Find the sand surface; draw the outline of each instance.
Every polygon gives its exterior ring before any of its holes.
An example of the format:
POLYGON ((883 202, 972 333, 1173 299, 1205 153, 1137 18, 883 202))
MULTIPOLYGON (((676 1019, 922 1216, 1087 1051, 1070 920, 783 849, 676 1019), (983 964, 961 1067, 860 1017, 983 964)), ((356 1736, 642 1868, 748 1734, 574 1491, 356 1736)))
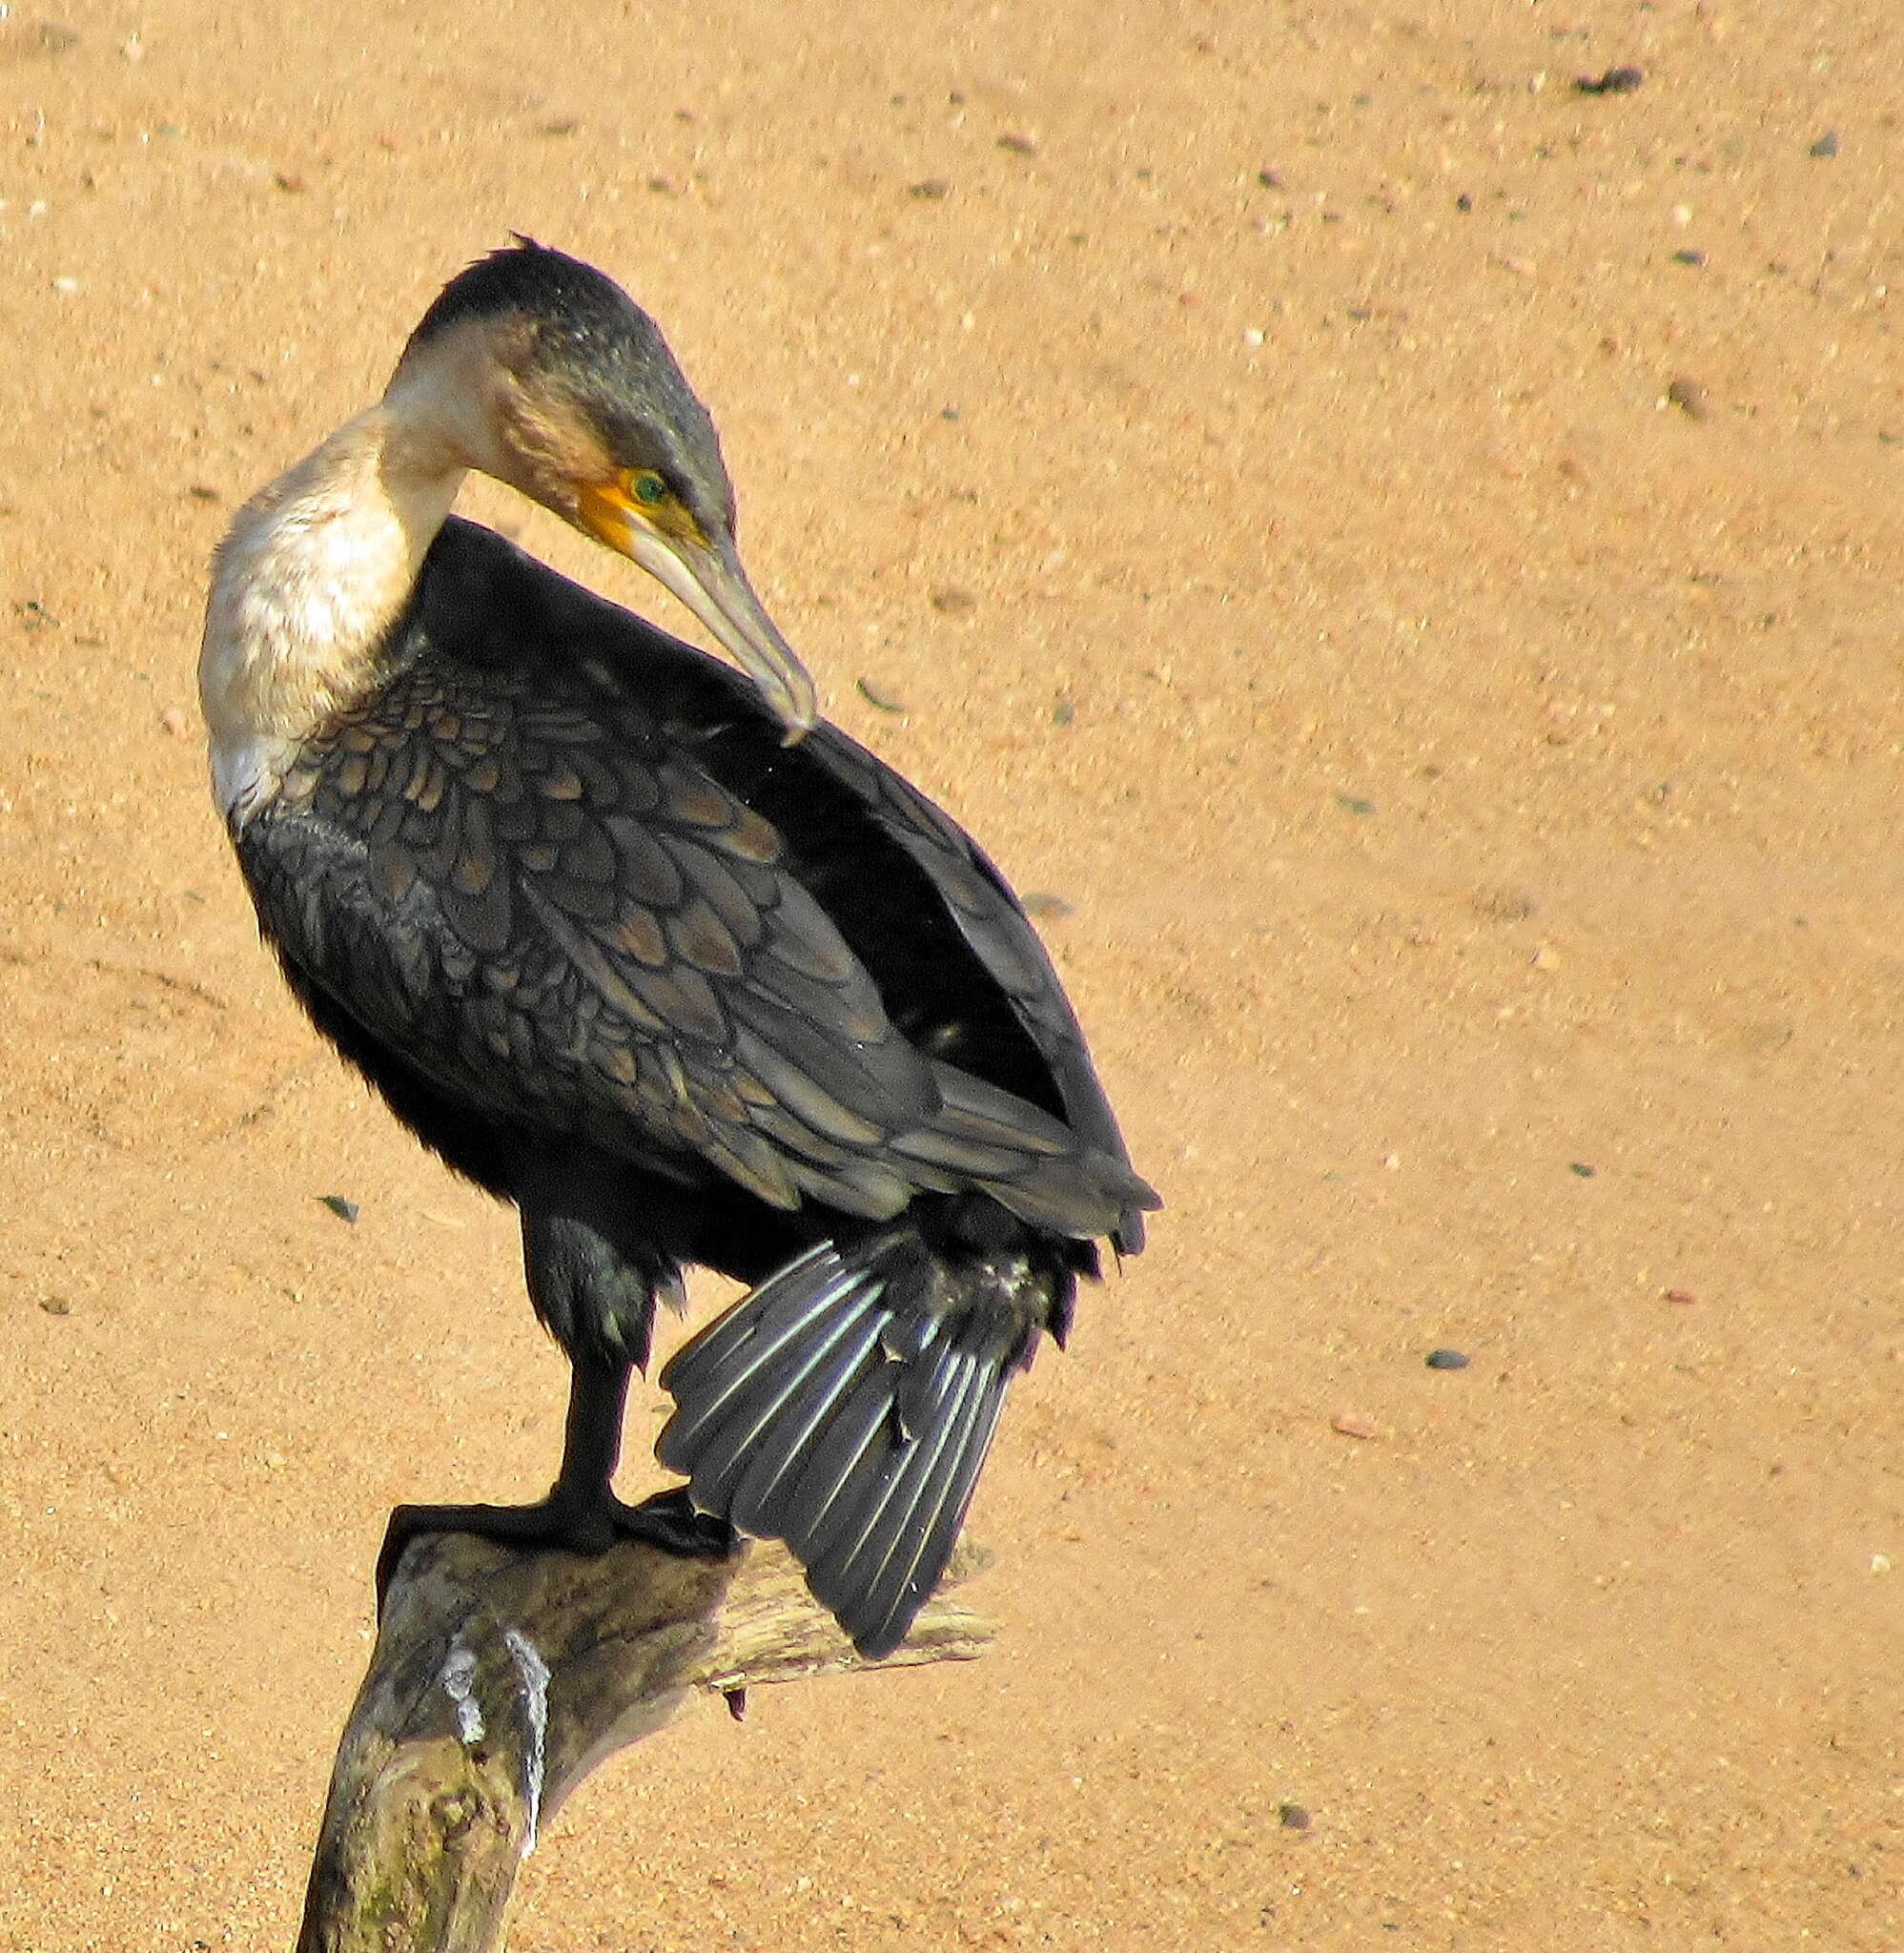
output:
MULTIPOLYGON (((1022 1385, 973 1519, 999 1560, 974 1593, 1003 1633, 978 1664, 760 1693, 745 1727, 701 1705, 586 1785, 528 1871, 518 1949, 1660 1948, 1904 1947, 1904 1408, 1900 795, 1904 553, 1897 21, 1883 3, 1299 7, 1238 4, 508 6, 18 0, 0 27, 0 1950, 268 1948, 289 1943, 333 1743, 368 1649, 371 1554, 398 1499, 533 1496, 554 1465, 565 1371, 522 1302, 511 1220, 431 1165, 306 1029, 264 955, 207 793, 193 682, 206 555, 236 503, 369 399, 439 283, 517 227, 608 267, 660 318, 724 430, 755 581, 821 677, 829 711, 962 815, 1025 890, 1061 897, 1046 927, 1143 1167, 1169 1199, 1149 1253, 1086 1300, 1075 1346, 1022 1385), (1575 88, 1631 64, 1637 91, 1575 88)), ((470 504, 565 567, 683 628, 658 590, 497 491, 470 504)), ((637 1455, 661 1418, 653 1390, 630 1415, 637 1455)))

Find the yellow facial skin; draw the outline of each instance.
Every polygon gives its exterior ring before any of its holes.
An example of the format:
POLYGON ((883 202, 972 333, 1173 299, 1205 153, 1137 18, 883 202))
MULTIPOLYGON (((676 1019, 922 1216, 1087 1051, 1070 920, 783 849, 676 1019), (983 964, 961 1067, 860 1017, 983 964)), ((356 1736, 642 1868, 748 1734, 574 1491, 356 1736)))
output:
POLYGON ((624 470, 603 481, 583 483, 578 496, 580 524, 598 541, 621 553, 629 554, 625 539, 631 524, 640 524, 687 545, 708 547, 708 540, 687 506, 669 489, 660 474, 652 470, 624 470))

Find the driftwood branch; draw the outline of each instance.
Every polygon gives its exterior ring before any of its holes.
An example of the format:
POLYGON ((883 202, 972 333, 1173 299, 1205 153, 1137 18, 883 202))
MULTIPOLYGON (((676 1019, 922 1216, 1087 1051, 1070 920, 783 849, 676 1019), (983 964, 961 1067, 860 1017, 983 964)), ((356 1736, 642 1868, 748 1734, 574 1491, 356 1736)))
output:
MULTIPOLYGON (((744 1547, 724 1561, 678 1558, 639 1541, 624 1541, 595 1559, 445 1533, 413 1541, 392 1581, 377 1643, 338 1751, 309 1887, 297 1953, 481 1953, 499 1945, 516 1872, 563 1799, 606 1757, 662 1726, 694 1690, 724 1694, 736 1712, 748 1686, 867 1667, 808 1593, 797 1567, 777 1545, 744 1547)), ((941 1594, 931 1601, 888 1666, 976 1656, 992 1638, 989 1624, 941 1594)), ((946 1584, 967 1578, 983 1564, 983 1552, 962 1548, 946 1584)))

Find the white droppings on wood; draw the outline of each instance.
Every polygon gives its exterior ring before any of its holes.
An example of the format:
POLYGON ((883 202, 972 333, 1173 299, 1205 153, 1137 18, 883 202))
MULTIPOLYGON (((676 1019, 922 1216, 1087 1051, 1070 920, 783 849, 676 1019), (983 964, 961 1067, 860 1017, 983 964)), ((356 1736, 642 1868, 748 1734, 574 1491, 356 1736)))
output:
POLYGON ((466 1749, 483 1740, 485 1727, 481 1706, 472 1690, 478 1663, 476 1655, 459 1639, 453 1643, 445 1659, 440 1679, 445 1694, 455 1706, 460 1738, 466 1749))
POLYGON ((523 1796, 528 1824, 522 1856, 527 1857, 536 1849, 545 1766, 547 1723, 547 1691, 551 1672, 536 1648, 519 1630, 507 1629, 504 1639, 522 1679, 522 1698, 528 1736, 523 1763, 523 1796))

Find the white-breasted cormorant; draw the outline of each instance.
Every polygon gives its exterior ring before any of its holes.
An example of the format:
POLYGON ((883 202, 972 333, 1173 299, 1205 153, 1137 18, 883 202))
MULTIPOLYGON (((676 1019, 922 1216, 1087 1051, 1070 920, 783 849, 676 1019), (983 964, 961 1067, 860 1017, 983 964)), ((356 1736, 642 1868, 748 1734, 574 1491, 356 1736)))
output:
POLYGON ((817 712, 810 681, 750 589, 734 545, 734 502, 712 424, 648 318, 599 272, 523 239, 454 278, 413 333, 384 397, 243 507, 215 556, 200 676, 215 789, 267 938, 317 1025, 448 1164, 521 1210, 529 1297, 574 1366, 562 1472, 542 1505, 399 1509, 379 1573, 417 1532, 456 1529, 596 1550, 629 1532, 687 1551, 723 1547, 735 1528, 785 1539, 863 1653, 890 1653, 944 1570, 1010 1380, 1046 1330, 1060 1341, 1100 1238, 1135 1252, 1153 1194, 1133 1172, 1068 1002, 1022 908, 954 822, 817 712), (651 572, 694 610, 752 682, 447 512, 469 468, 503 481, 651 572), (687 1490, 629 1509, 610 1492, 630 1367, 645 1364, 656 1300, 678 1305, 690 1262, 755 1285, 665 1370, 677 1406, 657 1448, 687 1490))

